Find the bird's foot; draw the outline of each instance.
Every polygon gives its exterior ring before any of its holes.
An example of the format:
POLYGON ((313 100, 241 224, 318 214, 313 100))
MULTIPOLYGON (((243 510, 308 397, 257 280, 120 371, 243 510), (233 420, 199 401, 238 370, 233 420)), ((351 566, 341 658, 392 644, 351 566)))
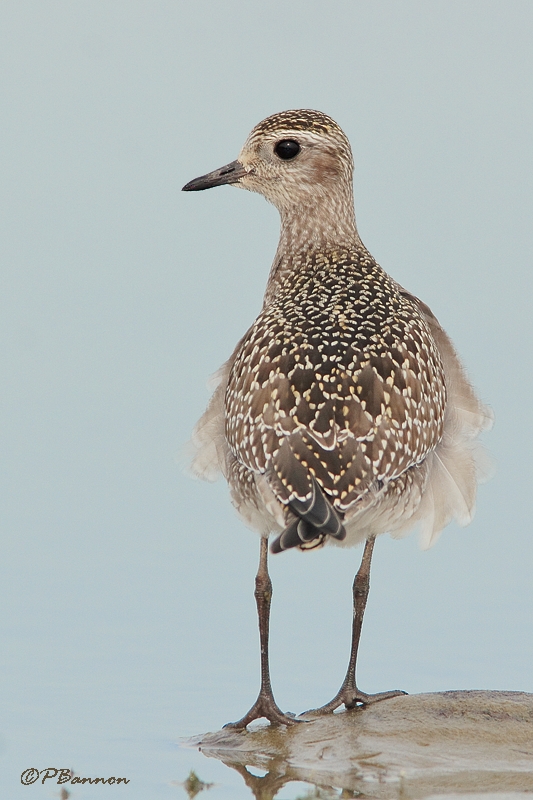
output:
POLYGON ((395 690, 372 694, 368 694, 361 691, 355 686, 351 687, 343 686, 334 698, 328 703, 318 708, 310 710, 301 715, 303 717, 331 713, 344 704, 347 710, 359 706, 364 707, 380 701, 407 694, 407 693, 401 690, 395 690))
POLYGON ((224 724, 224 728, 244 729, 250 723, 256 719, 265 718, 269 720, 271 724, 277 724, 289 726, 305 721, 297 719, 294 715, 285 713, 280 710, 271 694, 265 693, 260 693, 255 703, 245 716, 236 722, 224 724))

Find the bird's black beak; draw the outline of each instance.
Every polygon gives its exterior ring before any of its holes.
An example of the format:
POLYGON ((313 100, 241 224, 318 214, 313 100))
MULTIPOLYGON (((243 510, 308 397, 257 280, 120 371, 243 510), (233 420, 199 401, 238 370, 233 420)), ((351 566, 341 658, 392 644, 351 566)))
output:
POLYGON ((225 166, 193 180, 188 183, 183 187, 182 191, 198 191, 203 190, 221 185, 235 183, 241 178, 248 174, 243 164, 237 160, 225 165, 225 166))

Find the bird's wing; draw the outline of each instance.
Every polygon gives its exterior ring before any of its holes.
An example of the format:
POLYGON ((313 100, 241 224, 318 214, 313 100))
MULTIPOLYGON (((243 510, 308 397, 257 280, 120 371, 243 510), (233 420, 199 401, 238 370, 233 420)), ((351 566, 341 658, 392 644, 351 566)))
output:
POLYGON ((441 362, 427 324, 415 312, 416 325, 412 325, 407 337, 391 336, 393 340, 372 343, 365 349, 348 348, 344 353, 338 349, 329 357, 288 333, 286 346, 265 328, 264 321, 251 329, 234 361, 226 393, 226 437, 235 457, 253 471, 265 474, 278 500, 284 504, 309 502, 313 495, 313 479, 340 512, 348 509, 367 491, 393 479, 424 458, 437 445, 441 432, 446 397, 441 362))
POLYGON ((472 437, 477 436, 481 431, 490 429, 493 423, 494 417, 492 410, 480 402, 470 382, 452 342, 427 304, 401 287, 399 287, 401 295, 406 298, 417 307, 428 326, 435 342, 444 366, 448 397, 448 405, 452 407, 460 418, 460 423, 472 437))

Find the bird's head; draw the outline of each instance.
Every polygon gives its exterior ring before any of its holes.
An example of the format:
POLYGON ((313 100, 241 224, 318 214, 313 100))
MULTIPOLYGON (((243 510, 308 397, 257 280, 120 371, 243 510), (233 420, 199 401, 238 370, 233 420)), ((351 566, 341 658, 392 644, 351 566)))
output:
POLYGON ((270 116, 257 125, 249 135, 237 159, 226 166, 193 180, 184 187, 184 191, 197 191, 229 183, 262 194, 282 212, 323 202, 335 195, 352 195, 353 160, 349 141, 335 121, 321 112, 309 110, 290 110, 270 116))

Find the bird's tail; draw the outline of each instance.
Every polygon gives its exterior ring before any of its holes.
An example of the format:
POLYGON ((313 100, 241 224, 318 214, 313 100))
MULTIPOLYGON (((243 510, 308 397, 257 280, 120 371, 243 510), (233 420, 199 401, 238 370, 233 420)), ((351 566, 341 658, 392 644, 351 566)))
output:
POLYGON ((345 538, 346 532, 339 514, 324 495, 320 487, 313 478, 311 495, 303 501, 295 498, 289 502, 289 507, 295 517, 274 541, 271 546, 271 552, 276 553, 297 546, 301 549, 312 549, 321 545, 329 534, 340 541, 345 538))

